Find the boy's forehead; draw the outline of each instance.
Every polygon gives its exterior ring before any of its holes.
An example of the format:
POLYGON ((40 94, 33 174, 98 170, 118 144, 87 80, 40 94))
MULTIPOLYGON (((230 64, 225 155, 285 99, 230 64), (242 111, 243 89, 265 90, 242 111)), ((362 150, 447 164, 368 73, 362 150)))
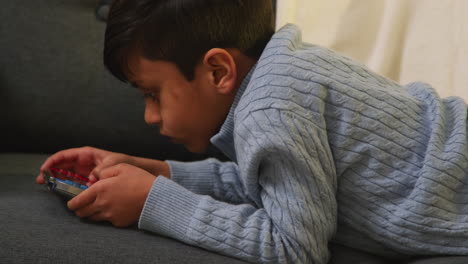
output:
POLYGON ((167 78, 178 78, 180 73, 175 63, 173 63, 161 60, 151 60, 142 56, 134 55, 129 57, 126 71, 126 75, 128 80, 132 85, 140 87, 146 83, 154 80, 159 80, 167 78))
POLYGON ((150 76, 154 76, 154 74, 161 70, 161 68, 157 61, 152 61, 145 58, 137 54, 133 54, 128 57, 127 69, 126 73, 130 82, 133 84, 141 83, 150 76))

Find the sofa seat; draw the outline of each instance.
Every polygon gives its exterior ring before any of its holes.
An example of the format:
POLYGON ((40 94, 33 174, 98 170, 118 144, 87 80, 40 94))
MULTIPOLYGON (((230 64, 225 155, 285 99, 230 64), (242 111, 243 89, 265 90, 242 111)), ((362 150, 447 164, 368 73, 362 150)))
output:
POLYGON ((214 263, 246 263, 239 260, 220 255, 170 239, 139 230, 135 227, 125 228, 117 228, 108 223, 99 223, 83 220, 76 216, 66 206, 66 200, 60 196, 47 190, 46 186, 36 184, 35 179, 39 171, 40 166, 48 156, 36 154, 1 153, 0 159, 0 262, 12 264, 17 263, 214 263))

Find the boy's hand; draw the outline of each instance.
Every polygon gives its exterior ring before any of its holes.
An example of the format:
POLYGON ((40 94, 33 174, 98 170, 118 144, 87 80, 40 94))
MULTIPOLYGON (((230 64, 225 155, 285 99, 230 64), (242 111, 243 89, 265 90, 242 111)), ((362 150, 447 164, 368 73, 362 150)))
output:
POLYGON ((71 171, 78 174, 89 178, 90 182, 88 186, 102 178, 101 175, 102 171, 118 164, 124 163, 139 167, 155 175, 162 175, 170 179, 170 170, 169 166, 166 162, 162 161, 143 158, 131 156, 124 154, 112 152, 90 147, 69 149, 58 152, 47 159, 41 167, 39 176, 36 178, 36 182, 43 185, 45 182, 43 177, 44 171, 50 168, 55 167, 71 171))
POLYGON ((36 180, 37 184, 44 184, 45 182, 43 177, 44 171, 50 168, 55 167, 67 170, 73 171, 73 172, 83 176, 90 177, 91 182, 97 181, 97 177, 93 175, 98 171, 100 171, 108 167, 121 163, 126 163, 133 164, 134 160, 134 157, 128 155, 112 152, 90 147, 83 147, 81 148, 76 148, 64 150, 56 153, 49 157, 40 168, 40 173, 36 180))
POLYGON ((89 178, 91 182, 95 182, 101 179, 109 177, 106 175, 102 175, 102 172, 108 168, 114 166, 118 164, 123 163, 129 164, 140 168, 156 176, 162 175, 170 179, 170 169, 168 163, 163 161, 131 156, 120 154, 115 153, 112 155, 110 155, 103 160, 102 163, 95 167, 90 173, 89 178))
POLYGON ((103 169, 100 173, 100 180, 89 188, 68 202, 68 206, 70 210, 75 211, 76 215, 82 218, 87 218, 93 221, 108 221, 117 227, 127 227, 138 221, 145 202, 156 177, 143 169, 127 164, 123 163, 103 169))

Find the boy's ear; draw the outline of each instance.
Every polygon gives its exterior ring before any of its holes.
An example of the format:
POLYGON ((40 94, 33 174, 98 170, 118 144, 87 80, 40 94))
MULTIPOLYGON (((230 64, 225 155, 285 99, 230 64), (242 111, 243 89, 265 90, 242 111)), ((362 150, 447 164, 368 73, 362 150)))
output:
POLYGON ((227 50, 218 48, 214 48, 205 53, 203 63, 207 70, 209 80, 212 85, 216 88, 219 93, 224 94, 229 94, 235 89, 237 77, 237 70, 235 61, 233 57, 227 50))

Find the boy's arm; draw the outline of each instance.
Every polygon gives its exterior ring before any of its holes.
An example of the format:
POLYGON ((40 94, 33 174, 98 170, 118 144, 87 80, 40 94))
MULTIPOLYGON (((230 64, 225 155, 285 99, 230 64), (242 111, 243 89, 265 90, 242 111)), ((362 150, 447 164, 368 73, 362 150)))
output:
POLYGON ((236 204, 243 203, 253 203, 247 196, 239 178, 238 166, 233 162, 224 162, 214 159, 207 159, 207 160, 192 162, 187 162, 167 161, 170 169, 171 179, 185 188, 197 194, 209 195, 218 200, 236 204))
POLYGON ((172 237, 207 249, 253 262, 286 263, 326 263, 328 259, 328 243, 335 232, 337 207, 335 198, 336 180, 331 152, 327 144, 326 132, 309 121, 290 113, 280 113, 274 109, 269 112, 254 112, 242 122, 235 148, 243 150, 239 164, 241 176, 246 177, 246 188, 258 205, 245 204, 235 205, 215 200, 211 197, 193 193, 173 181, 160 177, 155 181, 140 218, 139 227, 160 234, 172 237), (282 120, 283 116, 289 120, 287 125, 280 121, 265 122, 265 120, 282 120))

